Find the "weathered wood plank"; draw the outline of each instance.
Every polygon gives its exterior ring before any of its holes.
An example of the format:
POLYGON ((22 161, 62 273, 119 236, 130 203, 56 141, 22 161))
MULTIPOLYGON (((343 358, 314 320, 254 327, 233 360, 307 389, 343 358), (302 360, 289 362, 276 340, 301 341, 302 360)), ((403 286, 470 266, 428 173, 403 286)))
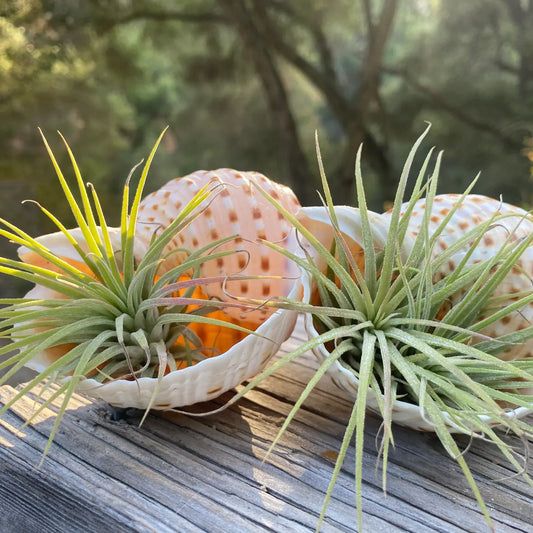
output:
MULTIPOLYGON (((314 530, 334 465, 326 456, 339 448, 351 403, 324 378, 310 396, 277 447, 263 464, 266 452, 316 364, 311 356, 306 356, 286 366, 237 403, 218 415, 196 418, 177 413, 152 413, 139 429, 140 412, 129 410, 121 421, 112 421, 110 407, 75 396, 48 457, 38 466, 52 424, 55 406, 42 412, 32 424, 16 433, 35 405, 30 397, 4 416, 0 426, 0 532, 84 531, 89 533, 107 531, 171 532, 280 531, 306 532, 314 530)), ((389 460, 387 495, 382 493, 375 441, 380 425, 380 420, 369 415, 364 460, 364 519, 367 532, 480 532, 488 529, 458 465, 444 453, 436 437, 395 426, 396 445, 389 460)), ((492 445, 476 441, 466 455, 489 507, 498 532, 530 532, 533 521, 533 489, 520 477, 514 477, 492 445)), ((322 532, 356 532, 353 477, 354 461, 352 448, 334 491, 322 532)), ((303 335, 300 326, 284 349, 301 342, 303 335)), ((201 408, 214 409, 231 397, 229 393, 201 408)), ((3 400, 15 391, 7 388, 1 392, 3 400)), ((509 438, 520 449, 520 440, 509 438)))

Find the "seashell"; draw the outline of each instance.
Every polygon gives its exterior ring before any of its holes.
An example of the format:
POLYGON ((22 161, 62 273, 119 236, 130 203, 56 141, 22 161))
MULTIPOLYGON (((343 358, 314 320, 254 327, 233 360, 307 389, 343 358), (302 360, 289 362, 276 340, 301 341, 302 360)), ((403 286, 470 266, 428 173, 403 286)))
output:
MULTIPOLYGON (((77 392, 108 403, 117 407, 128 407, 142 409, 164 410, 211 400, 231 389, 260 372, 278 351, 281 344, 291 335, 296 323, 297 313, 280 309, 275 312, 255 330, 257 335, 247 335, 218 356, 207 358, 194 365, 166 374, 159 383, 156 378, 141 377, 136 380, 118 379, 103 384, 90 378, 80 381, 76 388, 77 392)), ((44 351, 27 366, 39 372, 48 366, 61 355, 61 347, 44 351)), ((59 295, 43 287, 36 287, 27 294, 27 298, 55 298, 59 295)), ((294 280, 292 289, 287 296, 296 299, 301 299, 301 286, 299 280, 294 280)))
MULTIPOLYGON (((202 213, 187 226, 172 242, 171 247, 193 250, 226 237, 236 235, 234 240, 216 248, 217 252, 227 250, 238 250, 242 252, 204 263, 201 269, 201 277, 237 274, 253 276, 283 276, 282 278, 257 281, 227 281, 225 294, 220 284, 205 286, 206 296, 228 301, 228 295, 263 300, 272 296, 287 294, 299 273, 298 267, 282 254, 273 252, 271 248, 257 241, 266 240, 277 243, 287 249, 295 249, 296 245, 294 229, 255 187, 260 187, 292 213, 296 213, 300 205, 292 190, 287 187, 274 182, 258 172, 241 172, 230 169, 220 169, 213 171, 198 171, 184 177, 172 180, 143 200, 140 204, 136 238, 146 247, 154 234, 165 229, 174 219, 178 211, 190 201, 201 188, 209 184, 222 185, 216 197, 205 202, 202 213)), ((245 317, 238 309, 228 308, 223 311, 230 316, 254 322, 261 323, 269 316, 266 310, 247 312, 245 317)), ((162 272, 182 261, 182 254, 172 254, 163 266, 162 272)))
MULTIPOLYGON (((289 225, 254 187, 256 183, 279 200, 291 213, 299 210, 299 203, 290 189, 275 183, 258 173, 224 169, 213 172, 198 172, 170 182, 144 199, 140 207, 136 229, 134 254, 138 262, 146 252, 154 233, 166 228, 189 201, 203 186, 211 182, 224 185, 202 207, 203 211, 165 250, 170 252, 173 247, 194 251, 225 237, 237 235, 232 241, 224 245, 225 250, 246 250, 242 253, 225 256, 222 261, 208 261, 200 277, 238 274, 272 276, 277 278, 228 282, 224 290, 220 284, 202 287, 201 297, 231 301, 236 296, 263 300, 275 296, 285 296, 295 299, 301 299, 301 285, 299 271, 286 257, 257 242, 259 238, 276 241, 286 247, 294 246, 294 233, 289 225)), ((211 400, 261 371, 294 329, 297 312, 286 310, 267 311, 259 309, 248 312, 231 310, 216 311, 209 315, 254 330, 256 334, 244 334, 240 331, 204 324, 193 325, 204 346, 214 348, 220 355, 210 356, 190 366, 169 372, 160 381, 156 378, 118 379, 102 383, 89 377, 79 381, 76 391, 121 407, 167 409, 211 400)), ((90 273, 76 249, 62 232, 42 236, 36 239, 53 253, 84 271, 90 273)), ((59 345, 42 351, 26 365, 41 372, 70 349, 73 345, 59 345)), ((22 261, 62 273, 58 268, 27 248, 21 247, 18 254, 22 261)), ((64 298, 59 292, 37 284, 25 297, 35 299, 64 298)), ((168 256, 160 269, 163 273, 182 260, 185 254, 174 253, 168 256)), ((121 245, 121 228, 109 228, 113 249, 118 252, 121 245)), ((83 250, 88 249, 80 228, 68 231, 83 250)), ((38 326, 23 333, 29 335, 38 331, 38 326)))
MULTIPOLYGON (((460 237, 476 226, 491 219, 495 215, 510 215, 491 227, 468 259, 467 264, 474 264, 494 255, 510 239, 514 241, 522 239, 533 231, 533 218, 525 211, 517 207, 480 195, 467 195, 437 240, 431 255, 433 260, 460 237)), ((493 297, 502 297, 501 305, 505 306, 515 300, 515 295, 523 291, 531 291, 533 281, 533 247, 529 247, 524 252, 513 269, 493 293, 493 297)), ((364 249, 359 209, 338 205, 335 209, 339 227, 358 266, 364 270, 364 249)), ((327 210, 322 207, 304 207, 298 214, 299 219, 328 249, 335 238, 327 210)), ((405 401, 395 400, 391 419, 399 424, 423 431, 434 431, 434 427, 422 412, 419 406, 405 401)), ((485 335, 496 337, 529 327, 533 322, 533 306, 529 305, 507 316, 481 331, 485 335)), ((329 367, 328 372, 334 384, 354 398, 358 394, 358 381, 352 372, 336 361, 329 367)), ((410 219, 408 231, 400 252, 402 260, 407 258, 422 224, 426 206, 424 198, 416 203, 410 219)), ((448 194, 435 196, 430 219, 429 234, 433 232, 459 200, 460 195, 448 194)), ((372 226, 374 246, 377 252, 384 247, 391 223, 391 211, 382 214, 368 213, 372 226)), ((509 348, 497 356, 506 360, 515 360, 533 357, 533 340, 509 348)), ((452 272, 470 250, 466 247, 456 253, 440 271, 435 274, 437 281, 452 272)), ((304 271, 302 276, 303 292, 303 302, 318 303, 311 275, 304 271)), ((308 313, 303 319, 309 338, 316 338, 319 334, 314 324, 312 315, 308 313)), ((319 361, 324 361, 330 353, 323 344, 312 350, 319 361)), ((533 408, 519 407, 509 412, 508 416, 520 418, 531 412, 533 408)), ((369 389, 367 407, 372 411, 380 413, 375 395, 369 389)), ((325 263, 311 246, 304 245, 323 272, 325 263)), ((463 298, 464 290, 449 299, 452 306, 463 298)), ((451 432, 465 432, 450 422, 451 432)), ((533 390, 529 390, 523 394, 533 394, 533 390)))

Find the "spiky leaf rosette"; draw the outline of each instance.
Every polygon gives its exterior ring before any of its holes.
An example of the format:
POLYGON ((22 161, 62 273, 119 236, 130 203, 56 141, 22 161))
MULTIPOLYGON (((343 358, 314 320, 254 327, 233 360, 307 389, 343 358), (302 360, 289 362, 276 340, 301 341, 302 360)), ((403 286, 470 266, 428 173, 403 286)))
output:
MULTIPOLYGON (((0 415, 26 394, 44 384, 58 382, 59 388, 43 401, 33 417, 62 394, 63 399, 45 454, 48 450, 71 396, 76 390, 123 407, 166 409, 211 399, 258 372, 293 330, 296 313, 275 313, 258 328, 256 323, 229 317, 221 310, 234 306, 244 313, 249 307, 237 302, 207 299, 205 288, 211 284, 223 285, 229 276, 200 277, 199 272, 205 263, 226 258, 236 253, 235 247, 221 251, 223 245, 235 236, 227 236, 192 249, 177 248, 169 245, 195 218, 201 215, 223 188, 221 184, 205 183, 162 231, 155 232, 150 242, 136 246, 136 227, 142 192, 160 137, 147 160, 131 203, 129 177, 124 188, 120 228, 111 228, 107 225, 98 196, 93 187, 86 188, 73 155, 65 141, 74 168, 81 203, 77 202, 46 141, 43 137, 64 193, 79 227, 70 231, 52 214, 42 207, 60 231, 35 239, 5 220, 0 234, 18 244, 21 262, 0 257, 0 272, 36 284, 24 298, 0 301, 4 306, 0 311, 0 335, 14 342, 0 350, 0 356, 16 349, 17 353, 1 363, 0 369, 8 369, 0 380, 0 386, 25 365, 37 370, 37 376, 22 387, 0 411, 0 415), (170 268, 160 268, 179 252, 181 259, 170 268)), ((235 277, 252 283, 258 276, 235 277)))
POLYGON ((459 463, 491 528, 490 516, 472 474, 452 434, 463 433, 493 442, 507 459, 531 483, 522 463, 494 429, 495 424, 524 438, 533 435, 533 426, 520 418, 533 410, 532 306, 533 222, 525 211, 494 201, 474 212, 480 218, 462 229, 454 224, 481 199, 468 195, 473 185, 462 195, 455 195, 444 210, 436 193, 441 154, 429 179, 425 179, 430 162, 431 151, 423 163, 408 201, 403 200, 412 161, 426 131, 413 147, 402 173, 392 210, 384 216, 368 211, 360 168, 361 149, 356 162, 357 208, 334 207, 318 151, 325 198, 323 207, 305 208, 295 217, 276 205, 301 235, 303 257, 292 256, 304 272, 304 302, 283 302, 278 305, 303 312, 310 340, 268 369, 243 390, 243 394, 277 369, 311 348, 321 364, 291 411, 273 444, 273 448, 320 378, 329 372, 338 386, 349 392, 355 399, 319 521, 318 530, 351 441, 355 437, 356 473, 356 494, 359 530, 362 526, 362 470, 364 430, 367 407, 383 417, 382 453, 385 490, 388 449, 393 442, 392 421, 420 429, 435 431, 445 449, 459 463))

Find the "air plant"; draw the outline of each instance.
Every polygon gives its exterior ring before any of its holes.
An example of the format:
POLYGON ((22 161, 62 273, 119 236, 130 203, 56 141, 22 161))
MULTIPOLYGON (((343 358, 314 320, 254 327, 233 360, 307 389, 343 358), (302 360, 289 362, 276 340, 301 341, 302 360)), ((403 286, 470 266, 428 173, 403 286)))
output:
POLYGON ((324 194, 323 207, 304 208, 294 216, 273 199, 269 199, 300 234, 301 253, 285 252, 303 271, 304 297, 302 303, 283 299, 270 305, 302 312, 309 340, 265 370, 241 391, 239 397, 284 365, 311 349, 321 363, 289 414, 269 450, 269 454, 321 377, 328 373, 335 384, 355 399, 319 519, 319 530, 337 478, 351 443, 355 439, 355 481, 358 527, 362 530, 362 479, 363 445, 367 409, 377 412, 383 420, 379 453, 383 463, 383 487, 385 491, 388 455, 394 443, 393 421, 423 431, 434 431, 448 454, 458 462, 491 529, 490 515, 464 455, 454 437, 456 432, 494 444, 521 475, 533 486, 525 466, 493 426, 498 426, 524 439, 533 435, 533 425, 522 417, 533 411, 533 284, 531 276, 533 264, 533 219, 523 210, 492 199, 469 194, 474 182, 463 195, 436 195, 442 153, 438 155, 431 177, 426 179, 433 151, 426 156, 407 202, 404 197, 413 160, 427 129, 411 150, 401 175, 392 210, 382 215, 368 211, 361 171, 361 148, 357 155, 355 173, 358 208, 334 206, 316 142, 324 194))
MULTIPOLYGON (((212 399, 260 371, 292 331, 297 315, 293 312, 261 313, 261 321, 255 321, 246 313, 257 308, 237 302, 230 294, 225 300, 208 295, 213 285, 221 295, 229 279, 245 283, 269 283, 275 276, 244 275, 234 271, 209 275, 202 273, 206 264, 222 262, 234 255, 244 256, 244 267, 250 252, 239 248, 232 233, 219 228, 220 237, 201 239, 194 248, 178 247, 175 240, 199 217, 203 216, 225 189, 225 183, 209 180, 197 189, 166 225, 158 224, 143 232, 139 216, 142 194, 150 166, 163 133, 148 157, 130 203, 130 174, 123 190, 120 227, 109 228, 96 191, 90 184, 86 187, 73 154, 64 140, 75 174, 81 202, 77 201, 43 135, 44 142, 78 227, 70 230, 45 208, 40 208, 58 228, 59 232, 34 238, 4 219, 0 234, 19 245, 20 261, 0 257, 0 273, 25 280, 35 285, 24 298, 0 300, 0 336, 14 342, 0 349, 0 356, 15 350, 15 354, 0 363, 0 369, 8 369, 0 379, 0 387, 25 365, 33 368, 38 374, 26 384, 0 409, 0 416, 34 389, 40 395, 53 382, 60 384, 37 408, 26 424, 62 395, 61 405, 43 455, 48 451, 72 395, 78 391, 121 407, 152 409, 166 409, 212 399), (239 312, 237 316, 225 312, 230 308, 239 312)), ((297 278, 293 280, 285 294, 300 292, 297 278)), ((280 276, 286 281, 285 271, 280 276)))

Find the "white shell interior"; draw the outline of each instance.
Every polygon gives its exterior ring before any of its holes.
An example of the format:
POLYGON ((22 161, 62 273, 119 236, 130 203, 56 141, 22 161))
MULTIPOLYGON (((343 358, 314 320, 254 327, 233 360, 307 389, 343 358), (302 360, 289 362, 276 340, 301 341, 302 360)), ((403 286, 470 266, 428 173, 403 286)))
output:
MULTIPOLYGON (((221 355, 206 359, 193 366, 165 375, 158 385, 156 378, 141 378, 136 381, 118 380, 104 384, 91 379, 84 380, 77 386, 77 391, 119 407, 133 407, 142 409, 148 407, 154 393, 152 408, 162 410, 210 400, 231 389, 260 372, 277 352, 281 344, 291 335, 296 323, 297 313, 292 311, 278 310, 256 330, 257 335, 249 335, 221 355)), ((299 298, 301 291, 300 281, 296 280, 288 297, 299 298)))

